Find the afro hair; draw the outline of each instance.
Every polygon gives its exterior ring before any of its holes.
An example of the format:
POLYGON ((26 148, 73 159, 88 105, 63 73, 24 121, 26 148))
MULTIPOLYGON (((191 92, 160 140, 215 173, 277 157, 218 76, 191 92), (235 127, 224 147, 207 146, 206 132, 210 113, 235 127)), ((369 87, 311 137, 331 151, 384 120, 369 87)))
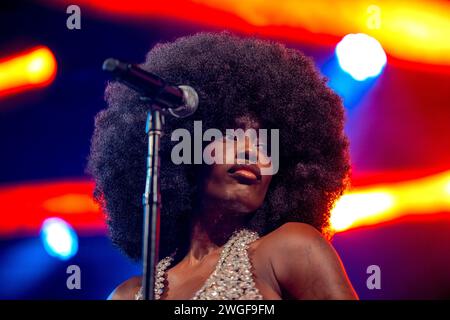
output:
MULTIPOLYGON (((162 195, 160 257, 166 256, 176 249, 185 254, 189 244, 190 221, 198 188, 195 178, 197 165, 174 165, 170 159, 172 147, 177 143, 170 140, 170 133, 176 128, 185 128, 193 134, 193 120, 201 120, 203 129, 214 128, 221 130, 232 128, 234 119, 247 115, 255 117, 268 128, 279 128, 279 171, 272 179, 263 204, 251 217, 248 227, 263 235, 290 221, 308 223, 328 237, 330 211, 334 203, 346 188, 350 169, 347 138, 344 133, 344 110, 341 99, 327 86, 327 81, 316 69, 312 60, 297 50, 288 48, 279 43, 253 38, 243 38, 226 32, 218 33, 201 33, 180 38, 173 42, 157 44, 148 54, 142 68, 157 75, 174 84, 186 84, 195 88, 199 96, 199 108, 193 116, 183 119, 167 118, 161 143, 161 191, 162 195)), ((105 211, 112 241, 132 259, 141 259, 143 211, 142 196, 145 187, 147 142, 145 127, 148 107, 140 98, 138 93, 117 82, 111 82, 106 86, 105 97, 108 107, 97 114, 87 170, 95 180, 94 196, 105 211)))

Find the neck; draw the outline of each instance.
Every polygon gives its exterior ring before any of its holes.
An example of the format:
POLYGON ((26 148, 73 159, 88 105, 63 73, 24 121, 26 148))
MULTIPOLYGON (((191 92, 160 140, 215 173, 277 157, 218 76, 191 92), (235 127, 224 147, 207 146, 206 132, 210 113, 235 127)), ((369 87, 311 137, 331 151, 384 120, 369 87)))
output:
POLYGON ((239 214, 214 210, 214 206, 209 206, 208 210, 204 209, 200 211, 201 212, 194 217, 191 229, 190 247, 185 260, 192 266, 196 265, 204 260, 208 256, 215 253, 218 253, 222 247, 236 230, 242 229, 246 224, 247 218, 248 218, 246 214, 239 214))

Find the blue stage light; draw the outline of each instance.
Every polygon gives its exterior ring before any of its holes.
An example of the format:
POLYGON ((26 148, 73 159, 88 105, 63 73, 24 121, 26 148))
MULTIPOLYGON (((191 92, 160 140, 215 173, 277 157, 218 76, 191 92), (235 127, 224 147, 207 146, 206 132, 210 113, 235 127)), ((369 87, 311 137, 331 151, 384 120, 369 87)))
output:
POLYGON ((348 34, 336 45, 336 54, 340 67, 357 81, 363 81, 369 78, 378 76, 382 71, 386 63, 387 59, 386 55, 380 43, 374 38, 362 33, 356 34, 348 34))
POLYGON ((59 218, 49 218, 44 221, 42 225, 41 232, 41 238, 43 242, 45 249, 50 255, 58 258, 62 260, 68 260, 76 254, 78 250, 78 238, 76 233, 72 227, 68 223, 63 220, 59 218))

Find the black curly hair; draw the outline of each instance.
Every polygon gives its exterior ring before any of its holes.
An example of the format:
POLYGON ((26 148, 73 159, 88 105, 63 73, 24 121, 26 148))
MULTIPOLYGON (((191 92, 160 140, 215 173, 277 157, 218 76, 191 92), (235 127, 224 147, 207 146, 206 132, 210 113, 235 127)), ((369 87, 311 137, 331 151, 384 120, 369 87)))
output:
MULTIPOLYGON (((195 88, 199 95, 199 109, 192 117, 181 119, 167 118, 161 149, 161 189, 162 197, 160 257, 166 256, 178 248, 181 255, 185 254, 189 244, 190 220, 198 190, 196 178, 197 165, 174 165, 170 158, 172 148, 177 142, 170 142, 170 133, 176 128, 185 128, 193 134, 193 120, 202 120, 203 129, 214 128, 221 130, 232 128, 234 119, 246 115, 254 116, 267 128, 279 128, 280 146, 279 171, 272 179, 262 207, 252 214, 248 227, 263 235, 290 221, 307 223, 328 236, 330 209, 346 187, 349 173, 348 141, 344 133, 344 110, 341 100, 326 84, 326 79, 319 74, 311 60, 298 51, 274 42, 252 38, 242 38, 227 32, 217 33, 201 33, 180 38, 173 42, 158 44, 150 51, 141 67, 175 84, 186 84, 195 88)), ((145 187, 147 140, 145 129, 147 107, 136 92, 117 82, 109 82, 105 94, 108 107, 97 114, 87 170, 96 182, 94 196, 105 211, 112 241, 131 258, 137 260, 141 258, 142 227, 142 195, 145 187)))

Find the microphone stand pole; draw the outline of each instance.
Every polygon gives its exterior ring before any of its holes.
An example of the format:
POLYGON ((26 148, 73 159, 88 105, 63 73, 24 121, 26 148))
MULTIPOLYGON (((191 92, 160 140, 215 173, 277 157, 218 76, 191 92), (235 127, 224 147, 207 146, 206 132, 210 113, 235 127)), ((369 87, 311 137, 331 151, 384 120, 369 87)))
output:
POLYGON ((155 288, 155 272, 159 257, 160 219, 161 202, 160 187, 160 157, 159 153, 161 136, 163 131, 164 117, 163 111, 158 106, 153 104, 147 115, 146 126, 146 133, 148 137, 147 171, 146 178, 145 191, 143 195, 144 220, 143 229, 143 276, 142 283, 144 300, 154 300, 155 288))
POLYGON ((146 133, 148 137, 148 148, 145 191, 143 195, 143 244, 142 248, 143 268, 142 290, 144 300, 154 300, 155 290, 155 272, 159 257, 160 219, 161 202, 160 187, 160 144, 164 123, 164 114, 168 112, 177 118, 191 115, 198 107, 198 96, 194 89, 188 86, 180 86, 176 88, 167 85, 164 80, 132 65, 111 58, 104 61, 102 69, 116 75, 117 79, 138 92, 144 91, 144 95, 141 100, 151 106, 147 114, 146 127, 146 133), (173 110, 169 107, 174 103, 179 103, 181 99, 185 105, 173 110), (159 97, 157 105, 151 97, 145 95, 145 93, 159 97), (164 105, 168 105, 169 109, 164 109, 164 105), (144 85, 147 86, 147 90, 143 90, 144 85), (182 91, 182 99, 179 95, 182 91))

